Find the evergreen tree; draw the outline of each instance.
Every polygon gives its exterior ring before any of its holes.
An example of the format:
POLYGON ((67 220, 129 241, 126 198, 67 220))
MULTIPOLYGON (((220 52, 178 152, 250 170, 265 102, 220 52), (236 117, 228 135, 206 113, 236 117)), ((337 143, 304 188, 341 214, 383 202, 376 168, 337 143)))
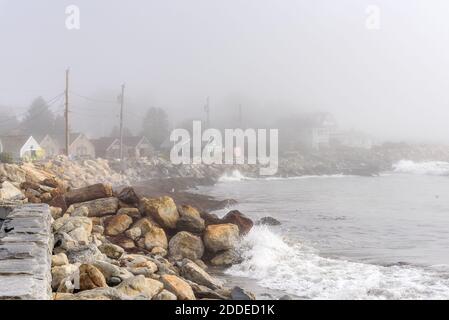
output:
POLYGON ((168 117, 166 113, 163 109, 159 108, 151 107, 147 112, 144 118, 142 128, 142 135, 144 135, 148 138, 155 148, 159 148, 160 146, 169 135, 169 128, 168 117))
POLYGON ((21 130, 24 134, 31 135, 35 135, 35 136, 48 134, 53 132, 55 123, 55 116, 45 101, 42 97, 38 97, 33 101, 28 110, 28 112, 24 118, 21 122, 21 130))

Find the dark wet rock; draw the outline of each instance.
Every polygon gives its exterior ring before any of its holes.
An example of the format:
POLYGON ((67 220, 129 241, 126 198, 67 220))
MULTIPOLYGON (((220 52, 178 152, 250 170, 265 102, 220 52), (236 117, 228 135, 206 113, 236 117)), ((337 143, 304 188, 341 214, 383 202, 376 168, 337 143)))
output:
POLYGON ((206 212, 200 212, 201 219, 202 218, 205 222, 205 224, 206 226, 215 224, 219 224, 221 223, 221 219, 215 214, 213 214, 206 212))
POLYGON ((226 214, 222 219, 222 223, 229 223, 237 225, 239 229, 240 235, 244 235, 246 234, 250 231, 254 224, 252 220, 238 210, 233 210, 226 214))
POLYGON ((194 233, 201 233, 205 228, 205 221, 201 218, 200 214, 194 207, 187 205, 183 205, 177 209, 179 213, 180 217, 177 223, 177 230, 182 231, 186 231, 194 233))
POLYGON ((255 300, 255 298, 254 294, 241 288, 237 286, 233 288, 231 292, 231 299, 234 300, 255 300))
POLYGON ((135 205, 139 203, 139 198, 132 187, 125 187, 125 188, 121 190, 121 191, 118 195, 118 199, 123 202, 127 204, 135 205))
POLYGON ((107 282, 108 285, 112 287, 114 287, 118 285, 122 282, 122 279, 118 277, 110 277, 107 282))
POLYGON ((256 223, 256 225, 267 225, 274 226, 281 225, 281 222, 274 218, 269 216, 259 219, 256 223))

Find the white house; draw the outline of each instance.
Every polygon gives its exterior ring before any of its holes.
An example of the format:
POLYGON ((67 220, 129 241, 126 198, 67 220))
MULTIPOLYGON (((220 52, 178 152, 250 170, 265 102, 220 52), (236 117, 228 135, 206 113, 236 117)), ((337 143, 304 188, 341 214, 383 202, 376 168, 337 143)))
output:
POLYGON ((31 136, 27 136, 22 135, 18 136, 4 136, 0 137, 0 153, 6 153, 10 155, 16 161, 20 160, 29 161, 35 160, 42 159, 44 155, 44 151, 36 140, 31 136))
POLYGON ((69 146, 69 152, 70 156, 77 158, 95 158, 95 147, 91 141, 87 138, 87 136, 82 133, 73 133, 71 135, 70 134, 71 142, 69 146))
MULTIPOLYGON (((144 136, 129 136, 127 137, 123 137, 123 157, 128 158, 135 159, 143 157, 148 157, 155 153, 154 148, 148 139, 144 136)), ((96 157, 108 159, 116 159, 120 157, 120 139, 111 137, 103 137, 91 141, 95 147, 95 151, 96 157)))
POLYGON ((39 144, 44 151, 45 153, 44 157, 47 158, 51 158, 56 156, 62 153, 62 149, 58 141, 51 136, 47 134, 39 139, 38 137, 37 140, 39 144))

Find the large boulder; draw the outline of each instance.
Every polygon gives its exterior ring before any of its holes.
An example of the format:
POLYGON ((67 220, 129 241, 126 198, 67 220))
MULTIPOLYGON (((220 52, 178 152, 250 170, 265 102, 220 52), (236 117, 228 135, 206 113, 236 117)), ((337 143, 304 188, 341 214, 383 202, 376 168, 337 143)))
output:
POLYGON ((154 226, 150 228, 150 229, 145 235, 144 241, 145 247, 146 249, 151 251, 152 249, 156 247, 160 247, 166 249, 168 248, 168 242, 167 237, 164 230, 161 228, 154 226))
POLYGON ((91 290, 82 291, 76 294, 63 294, 65 295, 58 294, 59 298, 55 298, 58 300, 129 300, 132 298, 119 291, 115 288, 96 288, 91 290))
POLYGON ((119 215, 124 214, 129 216, 134 219, 139 219, 141 216, 140 212, 138 208, 120 208, 117 213, 117 215, 119 215))
POLYGON ((51 263, 52 267, 67 265, 69 264, 68 258, 67 257, 65 253, 60 253, 56 255, 53 255, 51 259, 51 263))
POLYGON ((169 245, 169 252, 172 257, 179 259, 183 258, 187 258, 192 260, 201 259, 204 253, 204 246, 201 238, 190 233, 185 231, 181 231, 171 238, 169 245))
POLYGON ((164 286, 161 282, 153 279, 146 278, 142 275, 129 278, 125 280, 120 284, 116 287, 118 291, 128 296, 133 297, 143 295, 149 299, 151 299, 162 291, 164 286))
POLYGON ((102 253, 100 251, 96 245, 92 243, 84 246, 80 246, 66 251, 66 254, 70 263, 90 263, 93 261, 101 260, 105 260, 106 256, 102 253))
POLYGON ((73 204, 74 210, 82 206, 86 206, 89 212, 89 217, 100 217, 115 214, 118 209, 118 204, 119 202, 117 198, 113 197, 109 197, 107 198, 103 198, 84 202, 78 203, 73 204))
POLYGON ((218 225, 209 225, 206 229, 203 236, 204 244, 209 251, 216 252, 233 248, 238 240, 239 236, 239 229, 237 225, 231 224, 220 224, 218 225))
POLYGON ((79 271, 80 281, 79 279, 80 290, 89 290, 101 287, 108 287, 104 276, 100 270, 94 266, 90 264, 83 264, 79 267, 79 271))
POLYGON ((237 210, 233 210, 228 213, 222 218, 222 222, 225 223, 229 223, 237 225, 239 229, 240 235, 242 235, 246 234, 250 231, 254 224, 252 220, 239 211, 237 210))
POLYGON ((65 194, 65 197, 67 205, 70 205, 74 203, 79 203, 97 199, 101 198, 105 198, 112 197, 112 186, 109 184, 98 183, 100 184, 95 184, 84 187, 83 188, 73 189, 69 191, 65 194))
POLYGON ((68 265, 56 266, 51 269, 52 281, 51 285, 53 290, 57 290, 60 285, 64 279, 74 276, 74 274, 78 271, 78 267, 76 265, 72 264, 66 264, 68 265))
POLYGON ((125 232, 125 235, 129 238, 133 240, 137 240, 142 236, 142 232, 140 228, 137 227, 133 227, 129 229, 125 232))
POLYGON ((142 275, 146 277, 152 277, 153 274, 158 271, 158 269, 157 265, 153 262, 149 260, 144 260, 146 261, 134 262, 128 265, 127 270, 131 272, 134 275, 142 275))
POLYGON ((68 209, 66 213, 68 213, 73 217, 80 216, 84 217, 88 217, 89 216, 89 212, 87 207, 85 206, 77 207, 76 209, 71 205, 68 209))
POLYGON ((205 221, 201 217, 199 212, 195 208, 188 205, 182 205, 178 210, 180 217, 177 223, 177 229, 182 231, 186 231, 194 233, 201 233, 205 228, 205 221))
POLYGON ((84 229, 89 235, 92 231, 92 220, 86 217, 76 216, 78 217, 71 217, 65 216, 54 221, 53 225, 52 226, 54 232, 64 232, 69 233, 76 229, 80 227, 84 229))
POLYGON ((198 284, 203 285, 211 289, 217 289, 221 287, 222 283, 218 280, 209 275, 209 274, 196 264, 191 261, 186 260, 183 264, 181 268, 181 273, 184 278, 192 281, 198 284))
MULTIPOLYGON (((92 222, 90 218, 84 217, 69 217, 65 216, 56 220, 52 226, 55 233, 55 239, 62 235, 66 234, 75 242, 74 245, 75 247, 79 245, 87 245, 89 242, 89 237, 92 231, 92 222)), ((70 247, 65 248, 69 249, 70 247)))
POLYGON ((163 289, 160 293, 153 298, 153 300, 177 300, 177 298, 174 294, 167 290, 163 289))
POLYGON ((118 278, 122 280, 128 279, 129 278, 133 276, 133 274, 124 268, 115 265, 105 261, 96 261, 92 263, 99 270, 100 270, 105 277, 107 281, 110 281, 112 277, 113 278, 118 278))
POLYGON ((205 225, 208 226, 208 225, 219 224, 221 223, 221 219, 215 214, 213 214, 203 211, 201 211, 200 214, 201 218, 205 221, 205 225))
POLYGON ((173 293, 180 300, 194 300, 196 299, 192 289, 190 285, 185 281, 179 277, 174 275, 162 275, 161 280, 164 285, 165 289, 173 293))
POLYGON ((121 191, 118 195, 118 199, 126 204, 135 205, 139 203, 139 198, 132 187, 125 187, 125 188, 121 190, 121 191))
POLYGON ((152 227, 157 226, 155 227, 160 227, 158 223, 157 223, 150 217, 145 217, 138 220, 138 221, 133 224, 131 228, 139 228, 140 230, 141 235, 145 235, 152 227))
POLYGON ((210 263, 215 266, 229 266, 240 262, 241 258, 235 250, 231 249, 219 253, 210 260, 210 263))
POLYGON ((106 220, 105 224, 105 233, 110 236, 115 236, 120 234, 124 232, 129 228, 132 223, 132 218, 127 215, 121 214, 122 215, 117 215, 112 217, 112 218, 106 220))
POLYGON ((113 259, 117 259, 121 258, 124 253, 124 249, 121 247, 111 243, 102 243, 99 247, 98 245, 98 249, 109 258, 113 259))
POLYGON ((13 185, 12 183, 8 181, 3 181, 5 182, 0 183, 0 202, 5 201, 3 202, 21 200, 25 199, 25 197, 21 190, 13 185))
POLYGON ((141 200, 141 210, 145 215, 150 216, 158 223, 164 228, 175 229, 179 216, 176 205, 172 198, 165 196, 164 197, 148 199, 143 197, 141 200))

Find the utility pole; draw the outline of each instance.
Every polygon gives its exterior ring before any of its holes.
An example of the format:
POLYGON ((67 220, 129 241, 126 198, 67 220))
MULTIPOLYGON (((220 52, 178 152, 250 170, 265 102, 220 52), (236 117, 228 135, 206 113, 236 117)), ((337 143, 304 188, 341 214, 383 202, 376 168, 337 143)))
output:
POLYGON ((206 128, 209 128, 210 126, 210 103, 209 98, 208 96, 206 100, 206 104, 204 108, 204 109, 206 113, 206 128))
POLYGON ((66 78, 65 97, 65 153, 68 158, 69 155, 69 138, 70 140, 69 133, 69 84, 69 69, 67 69, 66 72, 66 78))
POLYGON ((120 157, 121 163, 123 160, 123 116, 124 100, 125 84, 123 84, 121 88, 121 92, 120 101, 121 105, 120 114, 120 157))

